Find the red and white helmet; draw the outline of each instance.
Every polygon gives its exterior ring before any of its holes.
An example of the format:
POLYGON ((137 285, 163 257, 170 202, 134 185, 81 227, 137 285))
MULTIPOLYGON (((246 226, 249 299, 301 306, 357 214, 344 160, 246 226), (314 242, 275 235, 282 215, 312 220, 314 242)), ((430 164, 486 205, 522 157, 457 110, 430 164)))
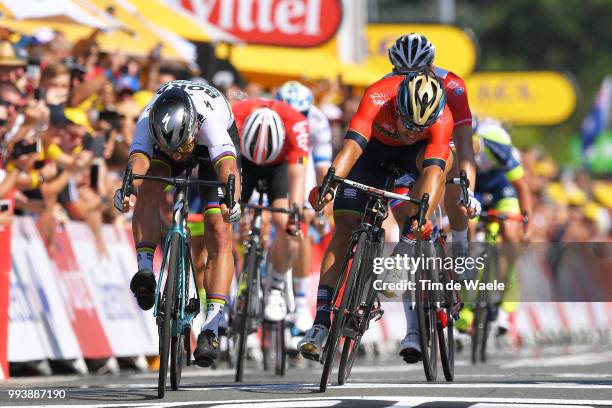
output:
POLYGON ((282 121, 279 115, 273 110, 269 108, 258 108, 251 113, 246 119, 242 130, 241 145, 241 152, 244 157, 250 161, 258 165, 263 165, 271 163, 276 160, 283 149, 285 138, 285 129, 282 121))

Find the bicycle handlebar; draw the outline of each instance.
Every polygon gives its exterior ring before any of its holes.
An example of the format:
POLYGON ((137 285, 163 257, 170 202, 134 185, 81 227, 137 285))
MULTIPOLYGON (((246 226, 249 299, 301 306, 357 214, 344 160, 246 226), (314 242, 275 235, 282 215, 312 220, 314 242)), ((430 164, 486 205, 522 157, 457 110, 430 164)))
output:
POLYGON ((331 184, 346 184, 361 190, 365 192, 368 195, 374 196, 386 199, 394 199, 405 202, 408 202, 418 206, 419 210, 416 217, 419 227, 423 226, 425 223, 425 219, 429 206, 429 199, 430 197, 428 193, 424 193, 420 201, 418 200, 406 195, 402 195, 366 185, 344 178, 336 176, 334 167, 330 167, 322 182, 319 192, 319 200, 318 204, 322 205, 322 199, 326 194, 331 192, 331 184))
POLYGON ((128 164, 124 173, 121 190, 122 200, 134 192, 132 184, 134 180, 147 180, 161 182, 175 186, 181 187, 198 186, 221 187, 225 187, 225 195, 224 200, 229 209, 234 207, 235 177, 234 173, 229 175, 227 183, 208 180, 192 180, 188 178, 178 177, 166 177, 142 175, 133 173, 132 165, 128 164))

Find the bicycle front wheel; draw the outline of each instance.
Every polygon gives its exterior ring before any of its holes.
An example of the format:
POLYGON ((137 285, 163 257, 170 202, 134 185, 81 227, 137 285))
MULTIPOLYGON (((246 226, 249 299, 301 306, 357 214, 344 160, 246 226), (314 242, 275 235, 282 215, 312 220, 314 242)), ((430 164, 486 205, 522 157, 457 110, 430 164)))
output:
MULTIPOLYGON (((419 336, 422 358, 426 379, 430 382, 435 381, 437 377, 437 331, 436 326, 437 324, 435 300, 436 302, 435 290, 430 290, 431 285, 438 282, 437 276, 428 269, 418 268, 415 275, 416 285, 416 306, 419 329, 419 336), (423 288, 422 281, 428 281, 430 286, 423 288)), ((432 254, 428 247, 432 242, 420 241, 426 259, 432 254)))
MULTIPOLYGON (((327 384, 331 372, 337 349, 339 344, 346 319, 346 313, 350 311, 349 307, 352 302, 352 297, 357 296, 354 290, 355 284, 366 248, 367 232, 361 232, 356 240, 354 237, 344 263, 344 270, 335 292, 338 297, 345 277, 346 275, 346 283, 339 308, 334 310, 333 316, 332 329, 326 343, 324 354, 324 365, 320 385, 320 392, 326 392, 327 384), (351 257, 352 261, 350 270, 346 271, 351 257)), ((337 299, 333 299, 332 307, 334 307, 337 299)))
POLYGON ((364 262, 361 262, 357 283, 356 294, 350 307, 355 316, 357 324, 355 338, 345 337, 344 343, 339 365, 338 381, 340 385, 344 385, 350 374, 356 358, 363 335, 369 326, 371 312, 376 298, 376 292, 373 285, 375 277, 372 271, 372 265, 373 259, 380 256, 382 252, 382 242, 377 242, 372 245, 367 245, 364 251, 367 255, 364 262))
POLYGON ((180 240, 178 235, 174 235, 171 241, 169 254, 168 271, 167 273, 162 304, 163 315, 161 321, 161 326, 159 332, 159 346, 160 362, 158 382, 158 397, 163 398, 165 394, 165 390, 170 349, 172 323, 174 319, 174 303, 176 295, 175 291, 176 277, 178 273, 180 258, 179 250, 180 246, 180 240))
POLYGON ((257 262, 257 255, 254 247, 248 251, 245 263, 245 268, 242 273, 239 280, 239 285, 245 285, 245 287, 239 287, 239 292, 236 302, 236 310, 234 322, 236 331, 234 332, 235 344, 238 349, 238 353, 236 361, 236 367, 235 382, 242 382, 247 351, 246 343, 249 332, 249 327, 248 323, 249 317, 249 306, 252 301, 253 296, 257 296, 257 292, 258 288, 253 283, 253 277, 256 277, 258 263, 257 262), (245 274, 246 272, 246 276, 241 276, 245 274))

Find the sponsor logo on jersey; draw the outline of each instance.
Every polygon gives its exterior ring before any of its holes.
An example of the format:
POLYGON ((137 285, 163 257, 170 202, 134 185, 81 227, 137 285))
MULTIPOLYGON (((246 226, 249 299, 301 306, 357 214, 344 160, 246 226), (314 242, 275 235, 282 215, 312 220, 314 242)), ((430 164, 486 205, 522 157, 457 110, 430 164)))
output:
POLYGON ((357 196, 357 192, 355 188, 346 188, 343 190, 343 194, 344 198, 351 199, 355 199, 357 196))
POLYGON ((369 95, 374 105, 381 106, 388 100, 388 93, 373 93, 369 95))
POLYGON ((440 116, 442 117, 438 118, 437 122, 441 124, 447 124, 449 120, 448 116, 440 116))
POLYGON ((459 84, 453 80, 452 80, 450 81, 449 81, 447 85, 446 85, 448 89, 452 90, 459 86, 459 84))
POLYGON ((457 96, 458 96, 462 95, 465 91, 464 87, 458 87, 452 92, 457 96))

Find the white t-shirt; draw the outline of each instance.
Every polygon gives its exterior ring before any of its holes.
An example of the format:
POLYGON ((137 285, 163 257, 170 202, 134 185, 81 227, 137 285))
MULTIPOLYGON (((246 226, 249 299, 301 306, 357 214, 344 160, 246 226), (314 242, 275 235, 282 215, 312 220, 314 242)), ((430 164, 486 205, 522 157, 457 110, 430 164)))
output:
POLYGON ((236 156, 236 149, 228 131, 234 122, 234 117, 230 105, 220 91, 210 85, 182 80, 176 80, 163 84, 145 108, 138 120, 134 137, 130 149, 130 154, 137 152, 143 153, 150 158, 153 154, 154 139, 150 132, 149 125, 149 112, 156 99, 169 87, 181 87, 191 96, 199 116, 200 128, 197 136, 196 143, 207 147, 213 164, 216 160, 228 155, 236 156))
POLYGON ((315 166, 327 166, 331 165, 333 149, 332 148, 332 133, 329 121, 323 112, 317 107, 313 105, 309 110, 308 114, 309 140, 310 152, 315 166))

